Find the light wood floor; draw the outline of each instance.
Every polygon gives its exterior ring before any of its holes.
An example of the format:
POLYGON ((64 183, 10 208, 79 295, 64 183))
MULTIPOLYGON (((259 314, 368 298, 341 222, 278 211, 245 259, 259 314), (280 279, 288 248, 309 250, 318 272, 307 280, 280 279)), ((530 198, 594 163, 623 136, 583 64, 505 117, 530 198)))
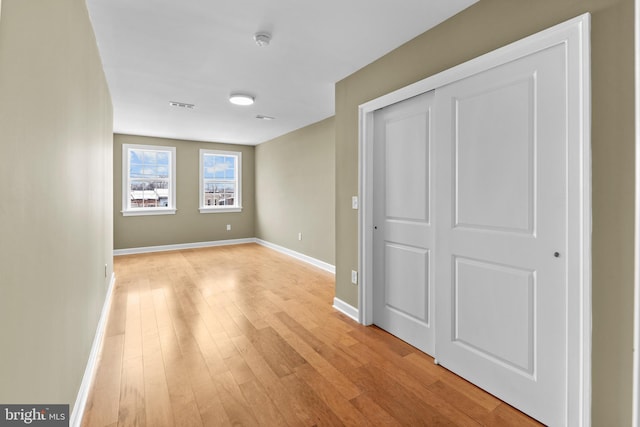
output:
POLYGON ((529 426, 537 423, 499 400, 433 363, 433 359, 376 327, 364 327, 332 309, 335 279, 332 275, 261 246, 250 244, 204 249, 115 257, 116 286, 103 349, 82 426, 207 426, 234 425, 253 426, 376 425, 529 426))

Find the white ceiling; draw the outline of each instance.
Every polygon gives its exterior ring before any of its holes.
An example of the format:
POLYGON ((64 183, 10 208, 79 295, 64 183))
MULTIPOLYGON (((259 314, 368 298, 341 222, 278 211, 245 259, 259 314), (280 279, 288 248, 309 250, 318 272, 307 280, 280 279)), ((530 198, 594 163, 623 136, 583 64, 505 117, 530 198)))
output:
POLYGON ((478 0, 324 0, 320 1, 276 0, 86 0, 90 13, 114 105, 114 132, 120 133, 216 142, 257 144, 334 115, 334 84, 338 81, 469 6, 478 0), (255 104, 247 108, 228 103, 229 94, 235 91, 248 92, 256 97, 255 104), (272 43, 265 48, 256 45, 252 37, 258 30, 272 33, 272 43), (196 104, 192 110, 170 106, 169 101, 196 104), (276 117, 273 121, 257 120, 256 114, 276 117))

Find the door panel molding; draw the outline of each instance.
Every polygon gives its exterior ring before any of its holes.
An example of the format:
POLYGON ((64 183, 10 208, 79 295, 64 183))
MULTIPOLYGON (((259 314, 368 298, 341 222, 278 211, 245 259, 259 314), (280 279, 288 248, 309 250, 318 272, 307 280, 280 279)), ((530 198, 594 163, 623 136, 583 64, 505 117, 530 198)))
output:
MULTIPOLYGON (((570 160, 568 164, 568 194, 567 217, 572 219, 568 225, 568 252, 572 256, 567 262, 568 287, 567 296, 567 377, 566 424, 572 426, 589 426, 591 421, 591 177, 590 126, 590 49, 589 45, 590 15, 585 14, 442 72, 361 105, 359 109, 359 196, 360 200, 359 221, 359 321, 367 326, 373 322, 372 294, 373 272, 373 161, 374 111, 442 87, 493 68, 559 45, 566 49, 567 67, 567 87, 570 104, 568 110, 568 139, 579 143, 570 143, 566 155, 570 160)), ((514 239, 527 239, 527 233, 512 233, 514 239)), ((431 215, 430 220, 437 227, 438 218, 431 215)), ((535 220, 533 219, 532 233, 535 233, 535 220)))
POLYGON ((536 297, 536 278, 533 271, 463 257, 455 256, 453 261, 454 269, 454 280, 453 341, 461 345, 467 346, 482 357, 490 358, 508 368, 531 378, 535 376, 534 355, 535 351, 534 324, 534 308, 536 297), (497 292, 509 292, 515 295, 511 298, 519 304, 497 305, 487 297, 497 292), (495 289, 486 289, 474 282, 480 275, 491 276, 492 282, 490 287, 495 289), (468 313, 477 310, 477 316, 470 319, 461 319, 458 313, 468 313), (501 338, 516 335, 517 342, 502 343, 501 338), (490 330, 499 332, 486 337, 481 334, 490 330), (511 322, 504 324, 503 318, 509 318, 511 322), (516 352, 506 347, 515 345, 516 352), (515 329, 517 330, 507 333, 506 329, 515 329), (499 291, 494 288, 504 288, 499 291), (491 344, 491 348, 485 344, 491 344))

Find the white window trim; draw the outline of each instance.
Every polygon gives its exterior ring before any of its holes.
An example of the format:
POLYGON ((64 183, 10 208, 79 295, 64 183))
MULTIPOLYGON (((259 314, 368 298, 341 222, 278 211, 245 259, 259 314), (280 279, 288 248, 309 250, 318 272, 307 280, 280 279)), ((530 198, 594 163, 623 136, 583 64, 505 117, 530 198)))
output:
POLYGON ((122 208, 121 212, 123 216, 137 216, 160 215, 170 215, 175 214, 177 210, 176 205, 176 148, 167 146, 142 145, 138 144, 123 144, 122 157, 122 208), (129 183, 130 179, 129 172, 129 150, 132 149, 166 151, 171 153, 170 166, 170 185, 168 199, 169 203, 169 207, 144 208, 128 208, 129 183))
POLYGON ((230 151, 207 149, 200 149, 199 160, 199 209, 200 213, 225 213, 242 212, 242 153, 238 151, 230 151), (225 155, 237 156, 236 169, 236 196, 237 202, 236 206, 204 206, 204 154, 225 155))

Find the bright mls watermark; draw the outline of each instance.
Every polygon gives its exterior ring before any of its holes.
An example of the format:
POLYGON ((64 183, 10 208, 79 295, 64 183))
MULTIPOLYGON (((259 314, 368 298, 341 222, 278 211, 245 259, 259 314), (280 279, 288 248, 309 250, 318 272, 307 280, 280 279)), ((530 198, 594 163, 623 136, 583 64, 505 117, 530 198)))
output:
POLYGON ((57 405, 13 405, 0 405, 0 427, 27 426, 52 427, 69 427, 69 404, 57 405))

